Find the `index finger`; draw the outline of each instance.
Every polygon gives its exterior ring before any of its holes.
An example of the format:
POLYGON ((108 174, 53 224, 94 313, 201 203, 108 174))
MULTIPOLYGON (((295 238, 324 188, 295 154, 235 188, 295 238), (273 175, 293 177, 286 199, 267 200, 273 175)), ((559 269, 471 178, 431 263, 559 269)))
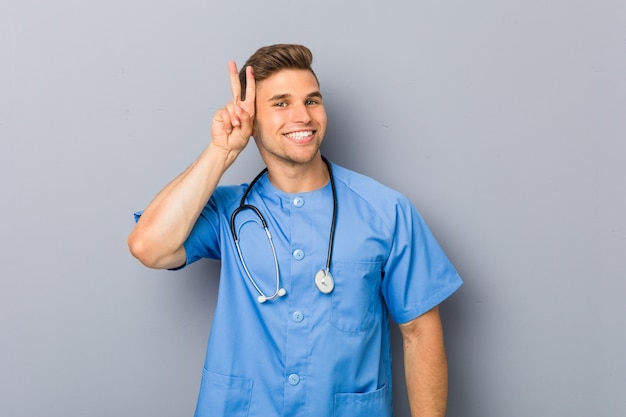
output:
POLYGON ((256 86, 256 82, 254 76, 253 67, 249 65, 246 69, 246 86, 245 101, 255 103, 256 86))
POLYGON ((232 95, 233 97, 233 103, 237 104, 241 99, 241 84, 240 82, 236 64, 234 61, 229 61, 228 64, 230 78, 232 95))

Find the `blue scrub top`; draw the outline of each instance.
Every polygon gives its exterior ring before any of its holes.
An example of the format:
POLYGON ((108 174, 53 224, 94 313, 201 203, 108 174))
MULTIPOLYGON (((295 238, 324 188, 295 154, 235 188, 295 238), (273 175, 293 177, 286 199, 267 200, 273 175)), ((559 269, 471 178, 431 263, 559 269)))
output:
MULTIPOLYGON (((406 197, 369 178, 333 164, 338 202, 335 238, 330 270, 335 280, 333 293, 323 294, 315 287, 314 276, 326 263, 333 206, 331 184, 312 192, 289 194, 274 188, 264 175, 249 193, 247 202, 256 206, 266 219, 275 244, 284 296, 261 304, 257 300, 258 294, 243 270, 230 229, 230 216, 238 206, 246 185, 218 187, 203 211, 185 244, 188 264, 204 257, 222 260, 218 299, 209 340, 196 412, 196 417, 339 416, 392 416, 390 323, 388 313, 398 324, 410 321, 436 306, 462 285, 462 281, 417 211, 406 197)), ((260 221, 249 209, 237 215, 236 227, 243 255, 250 272, 266 295, 274 294, 276 284, 272 251, 260 221)))

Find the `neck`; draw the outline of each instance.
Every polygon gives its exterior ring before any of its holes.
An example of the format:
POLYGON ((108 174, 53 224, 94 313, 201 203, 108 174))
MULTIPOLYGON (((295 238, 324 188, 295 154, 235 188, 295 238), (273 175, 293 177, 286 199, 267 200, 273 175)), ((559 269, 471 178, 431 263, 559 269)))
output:
POLYGON ((305 164, 290 165, 284 164, 268 164, 268 177, 273 186, 284 192, 291 193, 296 193, 313 191, 324 187, 328 182, 330 178, 328 168, 322 159, 320 153, 318 156, 311 161, 305 164))

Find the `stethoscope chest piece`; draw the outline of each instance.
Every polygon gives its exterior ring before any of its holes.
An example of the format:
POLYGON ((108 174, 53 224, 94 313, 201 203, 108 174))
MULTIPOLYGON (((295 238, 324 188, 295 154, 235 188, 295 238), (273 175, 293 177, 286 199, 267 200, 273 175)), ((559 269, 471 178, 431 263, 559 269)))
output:
POLYGON ((316 273, 315 278, 315 282, 316 286, 321 293, 328 294, 333 291, 334 287, 334 280, 330 272, 325 269, 321 269, 316 273))

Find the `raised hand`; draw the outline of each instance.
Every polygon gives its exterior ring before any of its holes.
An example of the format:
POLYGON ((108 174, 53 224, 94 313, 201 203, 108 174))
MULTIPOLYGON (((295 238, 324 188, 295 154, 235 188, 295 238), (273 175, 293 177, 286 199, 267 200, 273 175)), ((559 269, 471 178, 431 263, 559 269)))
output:
POLYGON ((212 132, 213 145, 228 151, 240 152, 245 148, 253 131, 254 116, 255 110, 255 95, 256 89, 254 76, 252 67, 246 67, 246 89, 245 100, 241 101, 241 86, 236 65, 234 61, 229 61, 228 65, 233 98, 232 102, 227 104, 224 108, 217 110, 213 119, 211 132, 212 132))
POLYGON ((174 268, 185 264, 187 258, 184 243, 198 218, 219 183, 221 176, 247 144, 253 131, 255 107, 255 81, 251 66, 246 71, 246 99, 241 101, 241 84, 239 80, 235 63, 229 61, 229 70, 233 97, 233 101, 217 111, 212 122, 212 140, 199 157, 182 173, 167 185, 153 200, 144 211, 128 240, 129 247, 134 256, 147 266, 154 268, 174 268))

